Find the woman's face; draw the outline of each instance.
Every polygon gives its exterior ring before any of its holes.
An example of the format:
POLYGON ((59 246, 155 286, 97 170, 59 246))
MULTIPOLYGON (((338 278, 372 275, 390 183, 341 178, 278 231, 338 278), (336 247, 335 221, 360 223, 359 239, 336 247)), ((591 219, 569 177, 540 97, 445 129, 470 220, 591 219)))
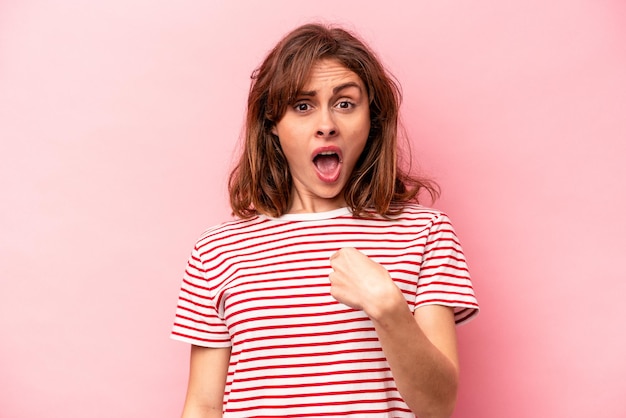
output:
POLYGON ((278 136, 282 149, 287 159, 293 181, 292 198, 289 213, 326 211, 345 206, 343 190, 366 144, 370 127, 369 101, 366 88, 360 77, 335 60, 320 60, 312 69, 309 79, 293 105, 288 107, 282 119, 273 127, 272 132, 278 136))

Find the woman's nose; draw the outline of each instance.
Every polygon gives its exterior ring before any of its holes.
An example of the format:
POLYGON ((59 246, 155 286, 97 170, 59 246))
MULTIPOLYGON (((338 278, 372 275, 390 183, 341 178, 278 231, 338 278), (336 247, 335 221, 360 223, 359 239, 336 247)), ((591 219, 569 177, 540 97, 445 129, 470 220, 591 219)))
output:
POLYGON ((337 129, 331 110, 325 110, 320 111, 320 115, 316 135, 323 138, 328 137, 334 137, 337 133, 337 129))

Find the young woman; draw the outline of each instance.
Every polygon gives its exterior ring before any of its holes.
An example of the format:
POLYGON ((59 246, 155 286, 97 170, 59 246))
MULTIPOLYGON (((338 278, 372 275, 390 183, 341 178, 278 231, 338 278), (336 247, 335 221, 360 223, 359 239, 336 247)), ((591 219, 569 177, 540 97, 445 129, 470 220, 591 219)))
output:
POLYGON ((194 247, 182 284, 172 338, 191 343, 189 384, 182 417, 448 417, 454 409, 459 371, 454 325, 477 314, 477 306, 462 249, 446 214, 418 205, 417 196, 422 189, 437 195, 431 184, 412 177, 398 166, 397 153, 399 90, 370 49, 353 35, 341 29, 310 24, 299 27, 279 42, 254 74, 248 102, 244 151, 229 181, 231 205, 237 219, 208 229, 194 247))

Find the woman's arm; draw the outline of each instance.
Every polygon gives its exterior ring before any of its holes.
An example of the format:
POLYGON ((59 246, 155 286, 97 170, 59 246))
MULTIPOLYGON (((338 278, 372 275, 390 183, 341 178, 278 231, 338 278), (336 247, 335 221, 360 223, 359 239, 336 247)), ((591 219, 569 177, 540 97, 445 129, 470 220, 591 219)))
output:
POLYGON ((442 418, 451 416, 456 403, 459 367, 456 346, 456 336, 453 309, 438 305, 429 305, 417 309, 412 316, 403 298, 400 303, 383 312, 376 318, 372 318, 380 341, 391 369, 398 388, 405 401, 419 418, 442 418))
POLYGON ((412 314, 400 290, 393 282, 384 268, 353 248, 344 248, 331 257, 331 294, 339 301, 354 308, 363 310, 372 320, 398 389, 405 401, 414 413, 421 418, 441 418, 450 416, 455 406, 458 381, 458 363, 454 314, 452 308, 436 305, 429 305, 419 308, 412 314))
POLYGON ((231 348, 209 348, 192 345, 190 356, 190 368, 187 392, 182 418, 221 418, 223 409, 223 399, 230 356, 231 348))

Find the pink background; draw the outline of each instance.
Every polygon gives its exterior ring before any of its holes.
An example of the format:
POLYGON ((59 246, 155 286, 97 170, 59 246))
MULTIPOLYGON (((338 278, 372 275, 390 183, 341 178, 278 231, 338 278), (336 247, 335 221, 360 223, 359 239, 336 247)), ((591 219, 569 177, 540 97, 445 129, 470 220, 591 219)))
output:
POLYGON ((436 205, 451 215, 467 253, 482 311, 477 320, 459 328, 463 373, 456 418, 577 417, 626 417, 625 253, 626 247, 626 6, 622 0, 579 0, 367 2, 363 1, 265 2, 114 0, 96 2, 7 0, 0 3, 0 326, 0 417, 18 417, 174 417, 180 413, 186 383, 188 346, 168 340, 181 274, 193 242, 205 228, 228 217, 225 182, 241 129, 250 73, 280 36, 297 25, 315 19, 341 23, 361 33, 401 81, 406 95, 402 114, 421 168, 439 181, 445 193, 436 205))

